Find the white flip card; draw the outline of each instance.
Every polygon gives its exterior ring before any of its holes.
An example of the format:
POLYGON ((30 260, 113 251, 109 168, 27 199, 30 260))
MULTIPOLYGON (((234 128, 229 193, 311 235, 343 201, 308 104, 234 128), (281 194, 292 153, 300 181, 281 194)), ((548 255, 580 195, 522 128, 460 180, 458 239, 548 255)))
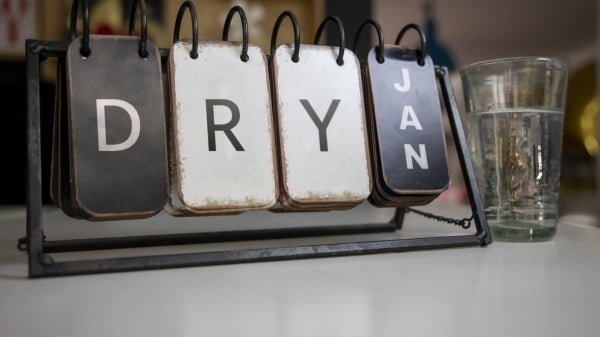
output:
POLYGON ((342 209, 354 207, 369 196, 371 185, 364 108, 359 63, 355 55, 349 50, 345 49, 343 65, 337 65, 336 58, 339 51, 338 47, 315 45, 299 45, 299 59, 296 63, 292 59, 294 48, 292 44, 278 46, 272 56, 271 65, 274 101, 279 138, 281 191, 278 205, 285 210, 311 210, 342 209))
POLYGON ((240 60, 241 42, 199 42, 197 59, 191 58, 192 42, 181 41, 174 44, 169 54, 169 71, 171 98, 170 181, 169 205, 164 209, 175 215, 228 214, 254 209, 267 209, 276 202, 278 190, 275 158, 274 135, 270 91, 266 59, 259 47, 248 45, 248 61, 240 60))

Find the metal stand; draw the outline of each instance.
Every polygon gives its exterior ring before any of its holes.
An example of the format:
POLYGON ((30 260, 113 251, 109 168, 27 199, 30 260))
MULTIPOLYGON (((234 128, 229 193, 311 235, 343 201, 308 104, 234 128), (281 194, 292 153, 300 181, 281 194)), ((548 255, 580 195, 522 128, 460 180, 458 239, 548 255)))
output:
MULTIPOLYGON (((26 45, 27 79, 27 146, 28 154, 27 177, 27 228, 26 237, 19 240, 19 249, 28 251, 29 278, 42 277, 184 267, 254 262, 352 255, 470 246, 484 246, 492 242, 476 183, 473 169, 451 84, 445 68, 437 68, 436 72, 451 125, 469 198, 476 230, 476 234, 424 238, 383 240, 359 242, 294 246, 288 247, 228 250, 210 252, 78 260, 56 262, 49 253, 189 244, 305 237, 317 236, 359 234, 389 231, 393 232, 401 228, 404 215, 404 209, 397 209, 393 218, 389 223, 380 224, 348 225, 253 230, 201 233, 139 236, 49 241, 45 241, 42 219, 41 138, 39 80, 40 62, 49 57, 64 57, 68 43, 37 40, 27 40, 26 45)), ((160 50, 164 60, 168 54, 168 50, 160 50)))

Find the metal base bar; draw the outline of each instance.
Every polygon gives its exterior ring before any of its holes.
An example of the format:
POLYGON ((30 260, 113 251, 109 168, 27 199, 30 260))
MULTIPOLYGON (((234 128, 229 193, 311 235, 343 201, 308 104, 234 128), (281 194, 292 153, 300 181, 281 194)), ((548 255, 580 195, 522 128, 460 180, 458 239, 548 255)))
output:
POLYGON ((437 237, 345 243, 288 247, 232 250, 209 252, 116 258, 60 262, 55 262, 46 254, 40 256, 39 260, 44 266, 42 272, 29 277, 41 277, 133 271, 156 269, 205 266, 229 264, 289 260, 328 257, 335 257, 406 251, 473 246, 481 246, 481 240, 474 235, 463 235, 461 236, 437 237))
POLYGON ((363 234, 385 232, 394 232, 396 228, 395 224, 389 223, 387 224, 346 225, 315 227, 289 228, 254 230, 241 230, 216 232, 193 233, 158 235, 103 238, 93 239, 83 239, 48 241, 43 242, 44 252, 49 253, 113 249, 136 248, 159 246, 167 246, 208 243, 260 240, 268 240, 290 238, 315 237, 324 236, 363 234))
MULTIPOLYGON (((19 248, 27 250, 29 257, 29 278, 44 277, 199 266, 341 256, 474 246, 484 246, 492 242, 479 195, 464 133, 446 68, 435 68, 451 125, 469 197, 477 233, 469 235, 383 240, 315 245, 301 245, 289 247, 241 249, 191 253, 67 261, 56 262, 49 253, 70 252, 93 250, 150 247, 172 245, 241 241, 340 235, 348 235, 395 231, 401 229, 405 210, 397 208, 393 219, 387 224, 344 225, 278 229, 251 230, 205 233, 176 234, 46 241, 43 234, 41 198, 41 171, 39 71, 41 62, 48 57, 64 57, 69 43, 37 40, 27 40, 26 45, 27 67, 27 134, 28 139, 27 222, 27 236, 19 241, 19 248)), ((161 49, 161 56, 165 62, 169 51, 161 49)))

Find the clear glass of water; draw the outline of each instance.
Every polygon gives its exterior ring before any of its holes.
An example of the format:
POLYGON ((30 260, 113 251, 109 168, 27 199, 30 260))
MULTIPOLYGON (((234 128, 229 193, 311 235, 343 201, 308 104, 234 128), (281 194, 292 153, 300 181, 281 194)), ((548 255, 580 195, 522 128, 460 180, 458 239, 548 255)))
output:
POLYGON ((556 232, 558 209, 563 122, 568 68, 564 61, 553 58, 531 57, 518 57, 479 62, 461 69, 461 76, 468 121, 468 139, 480 191, 493 239, 501 241, 543 241, 552 239, 556 232))

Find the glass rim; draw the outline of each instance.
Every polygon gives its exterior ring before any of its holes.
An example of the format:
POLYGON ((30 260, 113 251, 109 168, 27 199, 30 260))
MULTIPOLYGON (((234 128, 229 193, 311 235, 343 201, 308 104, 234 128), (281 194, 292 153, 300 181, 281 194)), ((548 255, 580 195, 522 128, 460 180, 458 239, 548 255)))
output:
POLYGON ((544 62, 553 65, 553 69, 567 69, 568 67, 567 63, 564 59, 556 57, 532 56, 520 56, 518 57, 508 57, 485 60, 480 61, 467 65, 460 69, 460 73, 468 73, 470 69, 492 66, 505 63, 524 62, 544 62))

